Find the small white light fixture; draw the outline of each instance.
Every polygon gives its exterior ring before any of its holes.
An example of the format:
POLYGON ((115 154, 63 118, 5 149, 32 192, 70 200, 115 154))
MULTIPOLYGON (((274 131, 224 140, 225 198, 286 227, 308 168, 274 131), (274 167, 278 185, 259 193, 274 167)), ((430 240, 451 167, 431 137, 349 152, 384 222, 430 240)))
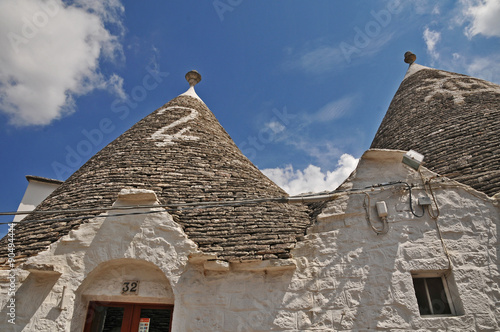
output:
POLYGON ((407 165, 416 170, 418 170, 424 158, 425 157, 421 154, 413 150, 409 150, 403 157, 403 158, 402 162, 407 165))

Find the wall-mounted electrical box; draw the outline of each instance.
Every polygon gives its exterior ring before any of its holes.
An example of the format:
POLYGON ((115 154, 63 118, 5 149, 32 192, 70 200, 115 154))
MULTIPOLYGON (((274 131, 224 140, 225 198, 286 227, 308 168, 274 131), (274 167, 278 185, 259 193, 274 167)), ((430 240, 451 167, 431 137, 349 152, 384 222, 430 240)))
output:
POLYGON ((383 201, 379 201, 381 202, 376 202, 376 206, 378 214, 378 215, 380 218, 384 218, 388 216, 388 213, 386 203, 383 201))
POLYGON ((426 196, 422 196, 424 197, 419 197, 418 200, 418 205, 423 206, 427 206, 431 205, 431 201, 430 197, 426 196))

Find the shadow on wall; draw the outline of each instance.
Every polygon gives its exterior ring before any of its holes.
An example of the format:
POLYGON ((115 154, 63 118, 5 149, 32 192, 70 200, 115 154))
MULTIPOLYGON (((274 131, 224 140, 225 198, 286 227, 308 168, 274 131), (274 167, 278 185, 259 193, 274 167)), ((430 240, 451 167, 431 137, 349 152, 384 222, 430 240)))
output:
MULTIPOLYGON (((16 300, 15 325, 13 325, 13 331, 23 331, 41 305, 46 299, 59 278, 61 274, 57 273, 42 273, 31 272, 16 292, 15 298, 16 300)), ((58 307, 54 307, 49 312, 46 318, 55 321, 62 311, 58 307)), ((6 304, 1 313, 2 317, 8 317, 9 309, 6 304)), ((62 292, 61 297, 60 302, 62 299, 62 292)))

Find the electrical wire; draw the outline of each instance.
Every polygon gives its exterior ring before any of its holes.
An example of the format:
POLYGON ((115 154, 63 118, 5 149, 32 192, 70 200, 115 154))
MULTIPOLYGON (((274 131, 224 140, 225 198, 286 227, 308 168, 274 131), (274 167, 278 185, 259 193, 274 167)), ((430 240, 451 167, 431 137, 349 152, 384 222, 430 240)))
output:
POLYGON ((84 208, 60 210, 39 210, 29 211, 7 212, 0 212, 0 215, 16 215, 39 214, 46 214, 69 213, 92 212, 102 211, 123 210, 147 208, 154 208, 158 207, 163 208, 167 208, 175 210, 179 210, 185 207, 199 206, 228 205, 236 205, 245 203, 248 204, 253 204, 265 202, 272 202, 285 203, 287 198, 288 197, 276 197, 272 198, 254 199, 244 200, 222 201, 192 202, 188 203, 168 204, 146 205, 134 205, 118 207, 104 207, 84 208))
POLYGON ((393 185, 402 184, 406 186, 409 192, 409 204, 411 213, 416 217, 420 218, 424 216, 425 212, 424 208, 422 206, 422 214, 420 215, 416 214, 416 213, 413 208, 413 204, 412 202, 413 198, 412 193, 412 186, 408 183, 404 181, 395 181, 393 182, 383 183, 372 186, 373 187, 380 187, 393 185))
POLYGON ((432 177, 427 180, 425 180, 422 174, 419 169, 419 173, 421 178, 424 185, 424 189, 426 193, 431 195, 436 211, 436 213, 434 213, 433 208, 431 207, 430 206, 427 210, 429 215, 432 219, 436 219, 438 218, 440 214, 439 207, 437 201, 437 199, 433 191, 431 183, 432 177))
MULTIPOLYGON (((42 219, 30 220, 23 220, 15 222, 4 222, 0 223, 0 225, 5 224, 26 224, 36 222, 66 222, 76 220, 85 220, 95 218, 103 218, 121 216, 136 215, 151 214, 167 212, 186 211, 200 209, 204 209, 220 207, 233 206, 237 206, 250 205, 248 204, 237 204, 227 205, 222 204, 218 205, 189 206, 188 207, 165 209, 159 205, 149 206, 139 206, 133 207, 127 206, 127 207, 108 209, 112 211, 121 210, 152 208, 159 208, 152 211, 126 212, 122 213, 108 214, 105 212, 101 215, 87 215, 71 217, 61 218, 42 219)), ((94 211, 91 209, 86 209, 88 211, 94 211)))
POLYGON ((373 185, 358 189, 350 189, 336 190, 322 194, 308 194, 288 197, 284 196, 280 197, 274 197, 253 199, 239 200, 216 201, 196 202, 171 204, 141 205, 117 207, 99 207, 74 209, 56 210, 44 210, 22 211, 0 212, 0 216, 5 215, 18 215, 41 214, 71 213, 121 210, 147 208, 162 207, 162 208, 179 209, 183 207, 217 205, 225 205, 252 204, 269 202, 284 203, 309 203, 334 199, 339 195, 353 193, 361 193, 367 189, 400 184, 401 181, 391 182, 373 185))
POLYGON ((436 207, 437 212, 434 216, 431 212, 431 207, 428 208, 428 212, 432 219, 434 219, 438 233, 441 243, 449 264, 449 270, 453 269, 452 268, 452 264, 449 252, 443 238, 438 221, 438 220, 440 213, 436 198, 432 190, 432 188, 430 184, 430 179, 429 181, 429 189, 433 198, 434 203, 436 207))
MULTIPOLYGON (((0 212, 0 216, 11 215, 59 214, 66 213, 66 214, 88 212, 107 212, 117 210, 121 210, 160 208, 164 208, 167 210, 151 211, 145 212, 121 213, 120 216, 129 215, 179 211, 195 209, 225 207, 248 205, 253 205, 270 202, 295 204, 300 203, 304 204, 316 202, 332 200, 342 195, 361 194, 367 192, 371 192, 387 186, 406 185, 409 190, 410 196, 410 208, 413 214, 418 217, 414 212, 412 206, 412 198, 411 187, 408 183, 401 181, 395 181, 391 182, 381 183, 363 187, 365 188, 335 190, 324 194, 309 194, 287 197, 275 197, 240 200, 219 201, 197 202, 170 204, 144 205, 113 207, 99 207, 61 210, 40 210, 28 211, 6 212, 0 212)), ((18 224, 32 222, 67 221, 87 219, 97 217, 94 215, 72 217, 30 220, 29 221, 5 222, 1 222, 0 225, 13 223, 18 224)))
POLYGON ((413 208, 412 197, 412 186, 406 182, 400 182, 406 185, 409 192, 409 204, 411 213, 416 217, 420 218, 424 216, 425 212, 424 208, 422 206, 422 214, 420 215, 416 214, 416 213, 413 208))
POLYGON ((449 252, 448 253, 447 247, 444 241, 440 228, 438 222, 438 218, 434 219, 439 237, 445 254, 447 258, 449 266, 448 269, 451 270, 452 270, 452 264, 449 252))
MULTIPOLYGON (((0 225, 11 224, 21 224, 37 222, 64 222, 76 220, 84 220, 96 218, 102 218, 135 215, 142 215, 166 212, 186 211, 191 210, 224 207, 231 207, 272 202, 279 203, 309 203, 332 200, 342 195, 361 194, 365 195, 363 203, 368 223, 376 234, 387 234, 389 227, 386 217, 381 218, 383 225, 382 229, 375 228, 371 220, 371 215, 370 211, 371 199, 368 193, 383 187, 401 185, 405 185, 409 192, 409 204, 411 213, 416 217, 420 218, 425 214, 425 210, 423 206, 421 215, 416 214, 413 208, 412 195, 412 187, 409 183, 402 181, 394 181, 372 185, 359 189, 339 189, 323 194, 307 194, 298 196, 284 197, 274 197, 243 200, 221 201, 198 202, 171 204, 145 205, 114 207, 104 207, 86 208, 62 210, 45 210, 6 212, 0 212, 0 216, 13 215, 42 214, 78 213, 85 212, 106 212, 101 215, 86 215, 74 217, 58 218, 11 222, 0 222, 0 225), (108 214, 109 211, 139 209, 152 209, 156 210, 149 211, 129 212, 108 214), (368 204, 365 203, 368 198, 368 204)), ((429 190, 432 197, 436 210, 436 215, 429 207, 428 212, 431 218, 435 220, 437 231, 447 258, 450 271, 452 267, 451 259, 443 238, 437 221, 440 214, 439 208, 436 197, 431 186, 431 179, 425 181, 420 171, 419 171, 424 187, 425 191, 429 190)))
POLYGON ((432 210, 432 206, 429 206, 427 210, 430 217, 435 221, 436 229, 446 257, 448 261, 448 270, 452 271, 452 261, 443 237, 440 228, 438 221, 440 214, 439 206, 437 202, 437 199, 433 191, 431 183, 432 177, 427 180, 425 180, 420 170, 419 169, 419 173, 423 183, 426 193, 430 194, 434 203, 436 210, 436 214, 432 210))

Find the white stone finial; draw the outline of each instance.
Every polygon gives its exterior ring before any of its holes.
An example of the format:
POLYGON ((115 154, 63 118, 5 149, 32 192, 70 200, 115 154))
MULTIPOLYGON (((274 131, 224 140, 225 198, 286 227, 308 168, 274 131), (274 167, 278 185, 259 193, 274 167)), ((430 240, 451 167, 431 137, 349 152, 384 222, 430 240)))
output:
POLYGON ((183 96, 190 96, 196 98, 201 101, 202 101, 195 92, 194 87, 197 84, 201 81, 201 76, 196 70, 192 70, 187 73, 186 73, 185 77, 188 82, 190 86, 188 90, 184 93, 180 95, 183 96))
POLYGON ((185 76, 186 79, 191 87, 193 87, 201 81, 201 75, 195 70, 190 70, 185 76))

